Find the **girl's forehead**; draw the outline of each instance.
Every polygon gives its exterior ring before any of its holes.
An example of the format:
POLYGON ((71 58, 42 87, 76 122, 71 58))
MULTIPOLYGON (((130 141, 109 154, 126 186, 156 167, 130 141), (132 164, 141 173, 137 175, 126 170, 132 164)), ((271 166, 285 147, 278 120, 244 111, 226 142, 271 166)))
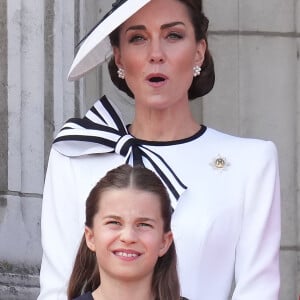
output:
POLYGON ((99 200, 99 209, 120 209, 125 211, 130 209, 133 207, 138 208, 149 207, 149 206, 155 209, 160 208, 160 199, 158 195, 152 192, 138 189, 129 187, 128 188, 114 189, 104 191, 101 196, 99 200))

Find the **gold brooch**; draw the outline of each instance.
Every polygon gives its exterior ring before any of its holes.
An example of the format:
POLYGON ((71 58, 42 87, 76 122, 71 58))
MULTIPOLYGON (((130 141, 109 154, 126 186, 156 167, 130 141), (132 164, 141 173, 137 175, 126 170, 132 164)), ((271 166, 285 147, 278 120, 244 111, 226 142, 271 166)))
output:
POLYGON ((220 155, 217 156, 217 157, 213 159, 213 160, 210 164, 214 169, 219 170, 227 170, 230 165, 230 164, 225 157, 223 157, 220 155))

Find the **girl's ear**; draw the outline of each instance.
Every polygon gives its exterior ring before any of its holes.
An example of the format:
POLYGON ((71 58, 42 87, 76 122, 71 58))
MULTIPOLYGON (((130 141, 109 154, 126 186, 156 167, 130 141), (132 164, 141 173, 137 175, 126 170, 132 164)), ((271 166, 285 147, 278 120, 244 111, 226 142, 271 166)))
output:
POLYGON ((201 66, 204 60, 205 56, 205 54, 207 46, 206 41, 203 39, 201 39, 197 44, 197 48, 195 58, 195 65, 201 66))
POLYGON ((86 226, 85 227, 85 237, 87 246, 91 251, 95 252, 96 248, 95 250, 94 234, 92 229, 86 226))
POLYGON ((171 231, 170 231, 166 233, 164 233, 162 242, 159 252, 159 257, 162 257, 167 252, 173 241, 173 236, 171 231))

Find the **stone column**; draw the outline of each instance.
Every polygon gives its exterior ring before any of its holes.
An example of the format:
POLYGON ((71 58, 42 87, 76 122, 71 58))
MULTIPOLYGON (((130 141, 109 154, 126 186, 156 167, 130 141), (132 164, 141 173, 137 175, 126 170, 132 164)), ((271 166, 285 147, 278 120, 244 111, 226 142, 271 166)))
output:
POLYGON ((0 0, 0 123, 0 227, 0 299, 36 299, 39 289, 38 277, 42 251, 40 241, 40 218, 44 177, 48 156, 53 138, 65 120, 75 115, 80 115, 83 106, 80 97, 75 96, 76 87, 80 92, 80 84, 69 83, 66 79, 67 73, 74 56, 74 45, 76 37, 76 18, 79 12, 79 1, 45 0, 16 0, 12 1, 0 0))
POLYGON ((6 109, 7 114, 4 118, 6 126, 1 128, 1 132, 4 136, 2 152, 6 150, 4 168, 0 169, 4 175, 1 184, 0 253, 1 282, 0 289, 1 297, 7 295, 7 299, 11 299, 12 295, 21 295, 26 298, 38 290, 36 276, 41 255, 40 238, 40 217, 41 197, 44 173, 43 167, 44 163, 44 62, 44 2, 39 0, 13 1, 5 1, 1 0, 1 19, 3 23, 2 32, 6 46, 1 55, 2 59, 1 94, 1 106, 6 109))
POLYGON ((292 261, 296 264, 292 268, 296 270, 296 276, 294 277, 296 281, 297 297, 300 297, 300 193, 299 195, 300 187, 300 171, 299 173, 300 167, 300 64, 299 60, 300 56, 300 1, 296 1, 295 8, 295 14, 296 18, 295 22, 296 26, 295 25, 296 33, 295 31, 296 49, 296 67, 295 65, 297 71, 295 81, 296 79, 296 109, 294 113, 296 118, 296 135, 295 139, 296 147, 296 155, 295 164, 297 169, 296 173, 297 189, 296 213, 297 217, 296 226, 296 239, 294 245, 294 251, 297 255, 297 260, 292 261))

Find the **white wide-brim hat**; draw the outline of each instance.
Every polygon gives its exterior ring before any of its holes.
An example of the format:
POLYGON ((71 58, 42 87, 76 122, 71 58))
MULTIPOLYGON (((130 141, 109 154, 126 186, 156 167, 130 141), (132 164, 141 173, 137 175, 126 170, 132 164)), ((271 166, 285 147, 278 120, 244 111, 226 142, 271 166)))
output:
POLYGON ((84 39, 74 59, 68 74, 68 80, 75 80, 80 78, 86 73, 109 58, 112 54, 112 51, 109 39, 109 34, 150 1, 151 0, 119 0, 112 4, 112 8, 92 30, 84 39))

